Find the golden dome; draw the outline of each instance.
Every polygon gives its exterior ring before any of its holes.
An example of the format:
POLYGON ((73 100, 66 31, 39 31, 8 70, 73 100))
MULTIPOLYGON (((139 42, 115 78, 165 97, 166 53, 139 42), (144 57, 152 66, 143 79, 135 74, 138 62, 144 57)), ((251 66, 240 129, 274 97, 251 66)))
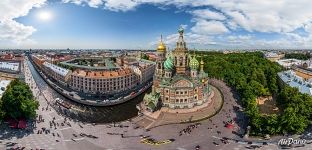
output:
POLYGON ((166 51, 166 47, 162 40, 162 34, 161 36, 161 40, 157 48, 157 51, 160 52, 165 52, 166 51))
POLYGON ((158 45, 157 50, 158 51, 162 51, 160 52, 166 51, 166 47, 164 43, 162 42, 158 45))

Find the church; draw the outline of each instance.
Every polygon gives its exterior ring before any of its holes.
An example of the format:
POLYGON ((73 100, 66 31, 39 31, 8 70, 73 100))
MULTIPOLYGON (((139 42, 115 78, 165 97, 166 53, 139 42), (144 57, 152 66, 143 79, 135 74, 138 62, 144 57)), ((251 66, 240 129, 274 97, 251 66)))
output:
POLYGON ((204 72, 204 63, 202 58, 200 62, 195 58, 195 54, 191 55, 188 49, 184 40, 184 30, 181 26, 178 30, 179 36, 175 49, 171 52, 167 54, 167 49, 165 44, 163 43, 162 38, 157 48, 157 56, 155 72, 153 80, 152 92, 144 96, 144 104, 146 107, 146 109, 152 112, 157 110, 163 107, 167 107, 171 109, 189 109, 202 104, 208 102, 208 98, 211 93, 210 87, 208 84, 208 73, 204 72))

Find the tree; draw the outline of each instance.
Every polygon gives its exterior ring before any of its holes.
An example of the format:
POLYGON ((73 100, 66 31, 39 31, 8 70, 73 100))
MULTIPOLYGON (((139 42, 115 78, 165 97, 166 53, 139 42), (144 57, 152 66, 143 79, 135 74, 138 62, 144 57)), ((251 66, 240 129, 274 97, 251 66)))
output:
POLYGON ((275 114, 271 114, 273 115, 263 116, 264 118, 263 117, 264 122, 263 127, 265 131, 263 131, 272 135, 279 133, 280 133, 280 129, 279 127, 278 116, 275 114))
POLYGON ((144 53, 144 54, 141 55, 141 59, 149 60, 149 56, 144 53))
POLYGON ((2 100, 0 98, 0 121, 4 118, 5 114, 5 113, 2 108, 2 100))
POLYGON ((34 118, 36 115, 36 111, 34 110, 38 109, 39 105, 38 101, 35 101, 31 91, 28 85, 25 83, 19 80, 13 80, 7 88, 2 97, 2 109, 5 113, 5 117, 14 118, 14 119, 25 118, 34 118))
POLYGON ((284 112, 281 117, 280 122, 280 127, 282 131, 282 132, 295 133, 300 133, 304 132, 305 129, 308 125, 308 123, 305 117, 301 115, 296 114, 297 112, 294 108, 290 107, 289 107, 285 109, 284 112))
POLYGON ((293 59, 308 60, 310 57, 310 55, 301 53, 287 53, 289 54, 285 54, 285 58, 289 59, 293 58, 293 59))

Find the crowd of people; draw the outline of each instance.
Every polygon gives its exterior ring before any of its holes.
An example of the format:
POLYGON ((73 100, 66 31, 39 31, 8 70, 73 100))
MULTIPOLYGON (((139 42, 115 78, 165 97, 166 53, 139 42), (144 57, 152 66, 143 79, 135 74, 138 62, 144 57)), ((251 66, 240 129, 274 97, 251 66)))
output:
POLYGON ((184 129, 179 132, 179 136, 182 136, 184 134, 190 134, 191 133, 193 129, 197 128, 202 124, 200 123, 195 123, 197 124, 193 124, 188 126, 184 129))

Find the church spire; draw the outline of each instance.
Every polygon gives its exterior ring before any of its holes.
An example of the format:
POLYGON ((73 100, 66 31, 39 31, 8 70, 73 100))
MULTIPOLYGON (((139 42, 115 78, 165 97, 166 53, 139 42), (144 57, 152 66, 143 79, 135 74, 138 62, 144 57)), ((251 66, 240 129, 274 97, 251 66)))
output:
POLYGON ((183 37, 184 31, 184 30, 182 26, 180 26, 180 28, 178 30, 179 36, 179 40, 178 38, 176 49, 179 50, 183 51, 187 50, 185 41, 184 40, 184 35, 183 37))
POLYGON ((200 71, 203 72, 204 72, 204 62, 202 58, 201 57, 200 66, 200 71))

